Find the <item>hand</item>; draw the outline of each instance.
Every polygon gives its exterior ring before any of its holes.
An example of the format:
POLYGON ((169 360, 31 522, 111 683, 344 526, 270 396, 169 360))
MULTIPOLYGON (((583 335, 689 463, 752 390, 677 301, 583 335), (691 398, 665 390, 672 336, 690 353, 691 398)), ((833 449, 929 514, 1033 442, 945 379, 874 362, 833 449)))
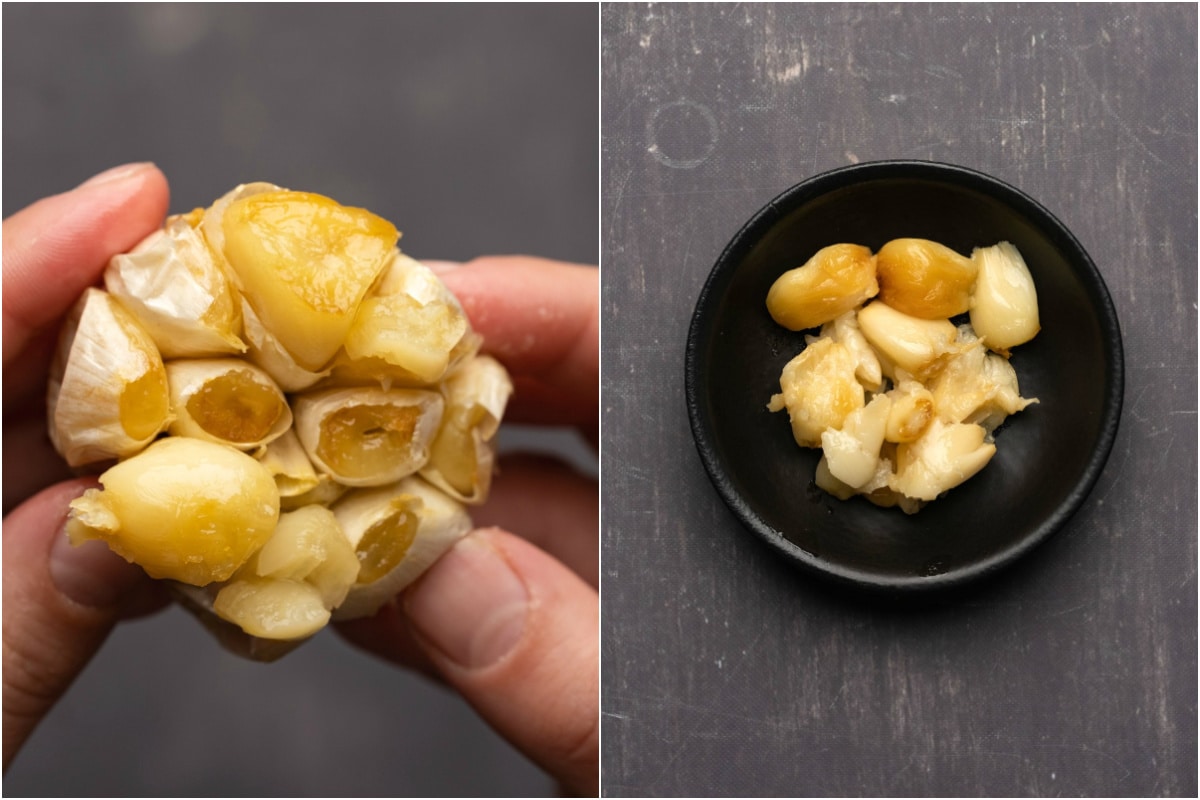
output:
MULTIPOLYGON (((501 459, 488 503, 472 512, 479 528, 464 538, 416 583, 374 617, 340 625, 340 632, 353 642, 385 658, 426 672, 458 690, 495 729, 557 778, 568 792, 594 796, 598 793, 598 495, 596 483, 551 459, 512 456, 501 459)), ((459 267, 428 262, 461 301, 475 328, 485 337, 485 350, 503 362, 514 378, 515 392, 506 421, 575 425, 594 446, 598 427, 598 275, 595 269, 524 257, 487 257, 459 267)))
POLYGON ((62 530, 69 501, 94 484, 95 480, 75 479, 47 440, 45 400, 47 369, 61 320, 84 289, 96 283, 111 255, 126 251, 162 224, 169 203, 166 179, 152 164, 132 164, 106 171, 71 191, 41 200, 3 221, 4 500, 3 553, 3 756, 5 769, 28 736, 96 652, 117 620, 155 610, 166 603, 160 589, 140 570, 95 541, 78 548, 70 547, 62 530))

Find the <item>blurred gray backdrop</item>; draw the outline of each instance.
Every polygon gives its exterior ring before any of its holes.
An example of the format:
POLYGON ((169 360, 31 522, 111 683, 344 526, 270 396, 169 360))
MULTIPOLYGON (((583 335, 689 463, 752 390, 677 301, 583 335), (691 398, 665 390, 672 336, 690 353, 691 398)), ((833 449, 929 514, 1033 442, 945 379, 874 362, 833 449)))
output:
MULTIPOLYGON (((418 257, 463 260, 483 253, 527 253, 592 264, 597 260, 598 11, 594 5, 391 6, 27 5, 3 7, 3 214, 7 216, 39 197, 68 189, 103 169, 129 161, 154 160, 172 182, 172 213, 206 205, 236 184, 256 180, 327 194, 346 204, 365 207, 398 224, 405 251, 418 257)), ((249 663, 224 653, 189 616, 174 610, 121 627, 16 759, 4 780, 5 795, 129 796, 278 795, 539 795, 555 791, 549 778, 493 733, 452 693, 353 649, 328 632, 272 666, 249 663)), ((567 433, 508 428, 501 433, 501 447, 550 449, 594 473, 596 461, 567 433)))

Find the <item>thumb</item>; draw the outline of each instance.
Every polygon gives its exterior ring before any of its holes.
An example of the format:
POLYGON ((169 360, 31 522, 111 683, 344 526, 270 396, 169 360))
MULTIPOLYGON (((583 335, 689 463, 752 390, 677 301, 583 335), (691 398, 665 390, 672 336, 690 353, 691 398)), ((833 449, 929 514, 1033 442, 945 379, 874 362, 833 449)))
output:
POLYGON ((48 488, 17 507, 5 518, 3 528, 3 756, 5 769, 25 740, 98 649, 116 621, 136 605, 142 610, 150 606, 155 590, 145 573, 123 560, 98 541, 72 548, 63 530, 68 502, 96 482, 76 479, 48 488))
POLYGON ((576 794, 595 796, 598 791, 598 597, 596 591, 563 565, 524 540, 495 528, 475 531, 442 557, 404 597, 404 609, 417 640, 445 680, 460 692, 492 726, 576 794))

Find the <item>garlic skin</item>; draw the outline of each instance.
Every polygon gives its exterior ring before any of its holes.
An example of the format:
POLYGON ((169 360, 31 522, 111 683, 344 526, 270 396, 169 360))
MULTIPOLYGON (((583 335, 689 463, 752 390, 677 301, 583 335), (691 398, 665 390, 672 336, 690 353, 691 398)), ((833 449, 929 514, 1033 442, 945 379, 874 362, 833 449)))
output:
POLYGON ((61 335, 50 373, 47 398, 49 435, 55 447, 72 468, 131 456, 146 447, 172 421, 165 368, 153 340, 136 319, 107 293, 90 287, 72 309, 61 335))
POLYGON ((271 473, 275 479, 280 495, 282 504, 286 498, 297 498, 315 489, 321 482, 321 478, 317 475, 294 430, 289 428, 283 435, 269 443, 257 458, 271 473))
POLYGON ((444 401, 440 393, 426 390, 402 389, 386 390, 362 387, 322 391, 297 396, 293 402, 296 430, 301 443, 316 468, 349 487, 378 486, 392 483, 417 471, 428 461, 432 444, 443 415, 444 401))
POLYGON ((74 545, 90 539, 101 539, 126 560, 139 564, 151 577, 174 580, 198 586, 228 579, 273 533, 279 514, 279 497, 271 474, 252 458, 231 447, 195 439, 170 436, 151 445, 142 452, 113 466, 99 477, 103 490, 90 489, 71 503, 66 529, 74 545))
POLYGON ((166 367, 172 406, 177 416, 168 429, 172 435, 196 438, 228 445, 244 450, 255 450, 277 439, 290 429, 293 419, 292 412, 282 392, 264 371, 239 359, 196 359, 167 362, 166 367))
POLYGON ((418 577, 457 541, 472 529, 472 521, 463 506, 417 477, 409 477, 394 485, 375 489, 354 490, 333 506, 333 512, 347 537, 355 547, 363 566, 358 582, 350 590, 345 600, 333 613, 333 620, 346 620, 370 616, 418 577), (392 532, 388 528, 399 528, 403 533, 400 541, 393 540, 372 546, 371 538, 392 532), (381 549, 386 552, 382 564, 370 561, 381 549))
POLYGON ((1029 341, 1040 331, 1040 325, 1036 289, 1029 269, 1017 248, 1007 241, 994 246, 976 249, 972 256, 979 270, 971 299, 970 322, 974 330, 985 342, 989 348, 1006 353, 1008 349, 1029 341))
POLYGON ((455 499, 470 504, 479 504, 488 496, 493 471, 494 451, 493 440, 514 387, 507 372, 494 358, 479 356, 468 361, 444 381, 445 410, 441 426, 433 442, 429 462, 419 471, 422 477, 455 499))
POLYGON ((241 325, 240 303, 236 300, 226 277, 199 231, 182 218, 175 218, 141 242, 128 254, 113 256, 104 274, 105 289, 137 317, 156 343, 162 356, 167 359, 210 356, 245 352, 247 348, 239 336, 241 325))

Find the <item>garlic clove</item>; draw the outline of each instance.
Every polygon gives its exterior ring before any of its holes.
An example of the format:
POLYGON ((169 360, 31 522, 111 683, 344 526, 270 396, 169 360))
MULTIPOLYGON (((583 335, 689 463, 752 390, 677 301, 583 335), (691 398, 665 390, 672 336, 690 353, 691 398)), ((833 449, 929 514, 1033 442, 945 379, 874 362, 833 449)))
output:
POLYGON ((161 357, 149 334, 127 310, 102 290, 89 288, 76 304, 64 325, 50 373, 47 399, 50 437, 57 451, 74 467, 131 456, 146 447, 171 421, 167 378, 161 357))
POLYGON ((113 256, 103 276, 107 290, 140 321, 154 340, 164 358, 200 357, 245 352, 246 346, 239 336, 241 326, 240 305, 224 272, 216 262, 203 236, 184 219, 176 218, 141 242, 130 253, 113 256))
POLYGON ((847 415, 866 404, 863 388, 855 379, 856 359, 846 346, 830 339, 819 339, 810 344, 784 367, 780 379, 781 393, 773 397, 768 407, 772 411, 787 408, 794 438, 803 447, 819 447, 824 430, 840 428, 847 415))
POLYGON ((246 196, 231 203, 221 217, 225 258, 243 295, 261 320, 300 367, 310 371, 322 370, 342 345, 358 311, 361 302, 391 258, 399 233, 389 222, 365 210, 343 206, 326 197, 312 193, 281 191, 246 196))
POLYGON ((440 380, 450 365, 452 353, 469 329, 466 316, 458 302, 432 271, 413 259, 397 251, 376 287, 363 301, 345 339, 345 352, 352 359, 375 357, 411 373, 418 382, 433 383, 440 380))
POLYGON ((432 445, 430 460, 420 471, 422 477, 457 500, 468 503, 481 503, 488 496, 494 460, 493 440, 514 387, 503 366, 493 358, 478 355, 449 376, 444 383, 446 408, 441 426, 432 445))
POLYGON ((821 435, 821 444, 828 469, 832 476, 848 486, 858 489, 868 482, 875 474, 879 465, 880 455, 891 407, 891 399, 885 394, 879 394, 863 407, 848 414, 840 430, 828 429, 821 435))
POLYGON ((273 533, 279 514, 279 496, 272 475, 254 459, 230 447, 196 439, 171 437, 155 442, 139 454, 116 464, 100 476, 101 490, 90 489, 71 503, 66 529, 74 545, 90 539, 101 539, 126 560, 139 564, 151 577, 170 579, 198 586, 228 579, 273 533))
POLYGON ((326 607, 318 590, 309 584, 299 581, 271 578, 243 577, 231 581, 219 590, 212 604, 213 611, 222 618, 236 625, 249 635, 264 639, 288 641, 306 639, 321 630, 330 620, 330 612, 326 607))
POLYGON ((835 244, 821 249, 800 267, 787 271, 777 279, 768 292, 766 303, 769 313, 776 322, 791 330, 797 331, 821 325, 855 308, 878 293, 875 259, 867 247, 849 244, 835 244))
POLYGON ((925 320, 905 314, 877 300, 858 311, 858 322, 863 334, 879 355, 883 373, 893 380, 899 379, 901 370, 923 381, 938 371, 955 351, 956 327, 948 320, 925 320))
POLYGON ((849 311, 822 326, 819 336, 823 338, 830 338, 842 344, 850 351, 856 362, 855 375, 867 391, 876 392, 882 390, 883 376, 880 361, 859 327, 856 311, 849 311))
POLYGON ((959 485, 974 475, 988 463, 996 451, 995 445, 984 441, 987 433, 981 426, 961 423, 945 423, 935 418, 917 440, 897 446, 896 475, 891 487, 910 498, 925 501, 931 501, 944 492, 959 485))
POLYGON ((358 581, 351 589, 344 602, 334 611, 333 619, 343 620, 369 616, 418 577, 472 527, 471 519, 462 505, 416 476, 386 487, 352 490, 332 508, 343 531, 354 546, 361 565, 358 581))
POLYGON ((274 476, 281 499, 298 497, 314 489, 322 482, 316 473, 294 430, 289 428, 284 434, 270 442, 257 458, 274 476))
POLYGON ((177 416, 168 429, 172 435, 191 437, 228 445, 244 450, 256 449, 277 439, 291 427, 293 416, 284 395, 266 372, 240 359, 229 358, 170 361, 166 365, 172 405, 177 416))
POLYGON ((979 270, 971 300, 970 321, 973 328, 991 349, 1006 353, 1011 348, 1031 340, 1040 329, 1036 288, 1027 265, 1017 248, 1007 241, 990 247, 976 249, 972 256, 979 270))
POLYGON ((298 395, 293 402, 298 437, 316 468, 348 486, 378 486, 392 483, 419 470, 428 461, 432 444, 443 415, 444 401, 439 393, 425 390, 405 389, 384 390, 364 387, 329 390, 298 395))
POLYGON ((274 533, 253 558, 253 574, 259 577, 303 581, 317 589, 326 608, 331 609, 341 604, 358 576, 360 565, 353 546, 343 532, 332 511, 320 505, 309 505, 293 511, 281 514, 274 533))
POLYGON ((974 261, 937 242, 916 238, 903 238, 889 241, 877 252, 877 268, 880 300, 898 311, 922 319, 946 319, 967 312, 970 306, 970 292, 976 278, 977 267, 974 261))
POLYGON ((294 392, 308 389, 330 374, 330 370, 310 371, 300 366, 274 335, 265 327, 252 307, 243 297, 241 304, 245 338, 248 344, 248 356, 251 361, 269 374, 281 389, 286 392, 294 392))

